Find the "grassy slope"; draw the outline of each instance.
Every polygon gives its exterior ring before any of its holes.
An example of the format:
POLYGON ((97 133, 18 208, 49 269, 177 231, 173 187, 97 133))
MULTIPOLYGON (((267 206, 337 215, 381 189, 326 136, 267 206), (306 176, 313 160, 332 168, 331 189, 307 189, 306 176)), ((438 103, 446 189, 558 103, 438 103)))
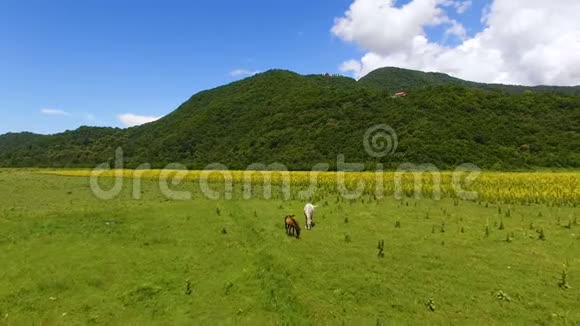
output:
POLYGON ((492 225, 502 219, 497 207, 462 202, 458 207, 447 201, 408 201, 408 205, 389 199, 379 202, 337 203, 334 194, 317 211, 317 227, 299 240, 287 238, 283 231, 282 216, 288 213, 300 214, 303 203, 259 200, 209 201, 198 196, 192 201, 178 202, 166 201, 158 192, 156 183, 146 181, 143 201, 129 200, 130 186, 119 199, 104 203, 92 197, 85 178, 35 175, 21 170, 0 171, 0 323, 16 324, 46 321, 62 324, 195 323, 248 324, 375 324, 377 320, 402 323, 517 324, 579 322, 580 279, 576 276, 580 267, 578 225, 569 230, 555 224, 558 216, 565 222, 579 209, 538 206, 511 208, 511 217, 502 217, 506 228, 502 232, 492 225), (565 261, 570 264, 570 290, 564 292, 556 284, 565 261), (547 241, 529 238, 537 234, 528 227, 532 222, 546 231, 547 241), (385 238, 385 259, 376 258, 376 242, 385 238), (494 294, 501 290, 511 296, 511 302, 500 302, 494 294), (483 237, 487 219, 493 229, 490 238, 483 237), (431 297, 437 305, 434 313, 424 306, 431 297), (516 233, 513 243, 504 242, 508 231, 516 233), (187 279, 191 281, 192 295, 184 295, 187 279), (393 227, 398 217, 403 225, 399 230, 393 227), (444 220, 446 233, 439 231, 444 220))

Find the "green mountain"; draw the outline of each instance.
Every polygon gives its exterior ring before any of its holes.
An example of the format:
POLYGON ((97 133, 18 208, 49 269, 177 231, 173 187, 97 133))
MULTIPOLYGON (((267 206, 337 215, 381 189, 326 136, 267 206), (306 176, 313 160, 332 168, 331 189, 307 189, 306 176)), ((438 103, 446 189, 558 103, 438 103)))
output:
POLYGON ((441 74, 430 74, 389 68, 379 70, 358 81, 346 77, 304 76, 288 71, 274 70, 223 86, 196 94, 169 115, 155 122, 128 129, 83 127, 55 135, 11 134, 0 136, 0 166, 85 167, 92 167, 100 163, 113 161, 116 147, 123 147, 126 167, 135 167, 147 162, 158 168, 174 162, 198 169, 212 163, 220 163, 231 169, 244 169, 250 164, 279 162, 294 170, 309 170, 317 163, 330 163, 334 168, 339 154, 345 155, 346 161, 365 163, 366 168, 371 169, 379 162, 392 169, 402 162, 431 163, 442 169, 447 169, 466 162, 477 164, 482 168, 505 169, 523 169, 539 167, 580 168, 580 96, 571 88, 551 88, 545 92, 504 91, 493 86, 481 87, 441 74), (376 124, 388 124, 398 135, 397 152, 382 158, 376 158, 368 154, 363 145, 365 131, 376 124), (409 91, 409 97, 392 99, 391 92, 401 89, 409 91))
POLYGON ((392 93, 402 91, 414 90, 430 86, 435 86, 449 84, 461 85, 466 87, 505 91, 511 93, 534 92, 555 93, 580 94, 580 86, 569 87, 551 86, 535 86, 531 87, 527 86, 477 83, 456 78, 443 73, 427 72, 429 73, 393 67, 386 67, 375 70, 358 81, 362 84, 385 90, 392 93))

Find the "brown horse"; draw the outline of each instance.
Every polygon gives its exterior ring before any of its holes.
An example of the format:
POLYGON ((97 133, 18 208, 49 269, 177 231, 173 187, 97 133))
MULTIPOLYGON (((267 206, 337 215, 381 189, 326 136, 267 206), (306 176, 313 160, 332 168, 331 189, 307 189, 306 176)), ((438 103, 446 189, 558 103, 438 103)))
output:
POLYGON ((300 237, 300 233, 301 229, 298 223, 294 217, 296 216, 294 215, 289 215, 284 218, 286 232, 288 236, 294 236, 298 239, 300 237))

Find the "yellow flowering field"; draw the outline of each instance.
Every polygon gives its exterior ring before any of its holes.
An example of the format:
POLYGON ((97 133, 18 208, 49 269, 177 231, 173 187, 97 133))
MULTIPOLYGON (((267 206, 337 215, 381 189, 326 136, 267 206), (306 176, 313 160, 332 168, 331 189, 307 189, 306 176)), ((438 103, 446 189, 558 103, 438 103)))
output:
MULTIPOLYGON (((183 181, 203 181, 212 184, 217 184, 229 181, 234 185, 250 184, 257 185, 270 182, 274 187, 288 185, 293 192, 315 186, 318 195, 322 191, 325 195, 347 191, 354 192, 359 188, 361 195, 381 197, 388 196, 434 198, 454 198, 505 203, 563 205, 576 206, 580 201, 580 172, 540 172, 536 173, 486 172, 472 175, 473 179, 469 182, 468 173, 438 172, 406 172, 402 173, 392 172, 316 172, 256 171, 188 171, 166 170, 105 170, 99 172, 99 177, 114 177, 154 179, 161 178, 178 178, 183 181)), ((88 177, 92 174, 92 170, 56 170, 41 172, 51 174, 88 177)))

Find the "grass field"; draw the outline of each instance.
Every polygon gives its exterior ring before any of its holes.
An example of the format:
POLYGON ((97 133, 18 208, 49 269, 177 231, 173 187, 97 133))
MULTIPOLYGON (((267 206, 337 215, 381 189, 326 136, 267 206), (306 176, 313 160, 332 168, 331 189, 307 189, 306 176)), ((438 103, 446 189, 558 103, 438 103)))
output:
MULTIPOLYGON (((254 199, 209 200, 192 187, 193 199, 185 201, 167 200, 161 193, 156 179, 143 180, 143 198, 132 200, 132 187, 126 187, 118 198, 106 201, 96 199, 90 191, 88 177, 51 175, 29 170, 0 170, 0 325, 124 324, 211 325, 304 325, 451 324, 580 324, 580 210, 577 195, 578 174, 554 175, 564 194, 573 194, 563 200, 506 200, 501 196, 474 201, 459 201, 445 196, 442 200, 385 198, 380 200, 368 195, 356 200, 346 200, 331 191, 317 196, 316 227, 311 231, 304 230, 300 240, 285 236, 282 219, 285 214, 296 214, 302 224, 304 200, 254 199), (385 240, 384 258, 378 257, 377 242, 385 240)), ((528 182, 528 189, 558 188, 546 181, 528 182)))

